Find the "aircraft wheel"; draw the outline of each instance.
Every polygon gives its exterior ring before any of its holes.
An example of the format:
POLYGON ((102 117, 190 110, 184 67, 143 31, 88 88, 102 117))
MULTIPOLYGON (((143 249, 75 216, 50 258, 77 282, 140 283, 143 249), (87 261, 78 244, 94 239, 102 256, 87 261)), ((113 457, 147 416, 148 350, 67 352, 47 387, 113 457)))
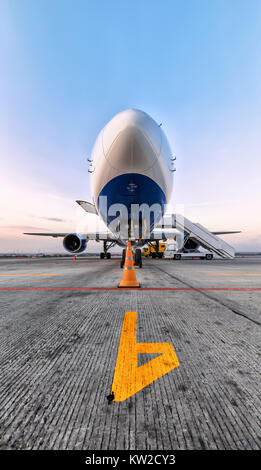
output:
POLYGON ((106 253, 106 258, 109 259, 111 259, 111 253, 109 252, 106 253))
POLYGON ((122 256, 121 260, 120 267, 123 268, 125 261, 126 250, 124 248, 122 251, 122 256))
POLYGON ((142 268, 142 258, 141 251, 140 249, 136 249, 135 254, 135 265, 138 266, 140 267, 138 268, 142 268))
POLYGON ((102 252, 100 254, 100 259, 104 259, 105 258, 105 254, 106 253, 102 252))

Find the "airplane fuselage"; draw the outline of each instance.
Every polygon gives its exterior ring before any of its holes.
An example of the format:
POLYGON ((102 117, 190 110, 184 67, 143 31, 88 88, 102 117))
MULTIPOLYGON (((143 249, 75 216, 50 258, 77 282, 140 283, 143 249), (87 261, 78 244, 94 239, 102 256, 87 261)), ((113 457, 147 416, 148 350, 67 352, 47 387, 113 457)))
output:
MULTIPOLYGON (((93 165, 92 186, 93 201, 99 215, 111 229, 111 223, 116 217, 118 204, 126 207, 128 220, 130 223, 132 206, 145 204, 149 207, 156 205, 160 208, 160 212, 154 213, 150 220, 150 232, 164 213, 164 206, 168 203, 172 189, 173 179, 171 169, 171 151, 166 137, 160 126, 145 112, 133 108, 119 113, 104 127, 98 136, 93 149, 92 156, 93 165)), ((117 225, 111 231, 118 231, 117 225)))

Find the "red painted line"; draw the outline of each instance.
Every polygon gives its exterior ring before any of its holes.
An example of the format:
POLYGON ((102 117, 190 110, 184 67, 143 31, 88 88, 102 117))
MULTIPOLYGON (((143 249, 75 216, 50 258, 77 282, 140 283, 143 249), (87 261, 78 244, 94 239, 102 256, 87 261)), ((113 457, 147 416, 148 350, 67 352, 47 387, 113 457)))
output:
POLYGON ((109 290, 126 291, 124 290, 133 291, 133 290, 138 291, 192 291, 245 291, 261 291, 261 287, 259 288, 240 288, 232 287, 234 288, 204 287, 193 288, 191 287, 160 287, 128 288, 108 287, 0 287, 0 291, 75 291, 96 291, 100 290, 104 291, 109 290))

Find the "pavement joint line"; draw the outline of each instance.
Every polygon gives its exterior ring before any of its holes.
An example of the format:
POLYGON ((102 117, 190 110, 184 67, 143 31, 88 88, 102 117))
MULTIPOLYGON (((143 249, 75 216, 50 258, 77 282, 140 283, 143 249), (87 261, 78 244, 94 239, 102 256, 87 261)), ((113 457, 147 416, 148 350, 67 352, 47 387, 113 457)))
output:
POLYGON ((261 274, 257 273, 255 274, 247 273, 243 273, 227 274, 226 273, 216 274, 209 273, 206 275, 211 276, 261 276, 261 274))
POLYGON ((0 291, 12 291, 16 290, 29 291, 33 290, 46 291, 51 290, 49 291, 77 290, 81 291, 104 290, 114 290, 119 292, 127 290, 131 291, 135 290, 140 291, 161 291, 159 290, 166 291, 261 291, 261 287, 234 287, 230 288, 216 287, 149 287, 129 288, 127 287, 119 289, 118 287, 0 287, 0 291))
POLYGON ((47 277, 54 276, 59 276, 59 274, 41 274, 35 273, 37 274, 0 274, 1 277, 12 277, 12 276, 17 277, 30 276, 28 277, 35 276, 49 276, 47 277))
POLYGON ((227 308, 232 312, 237 315, 241 316, 253 323, 258 324, 256 325, 261 326, 261 323, 251 318, 245 313, 241 311, 235 309, 229 305, 225 302, 221 302, 218 298, 213 297, 204 291, 211 291, 209 290, 216 291, 261 291, 261 288, 206 288, 195 288, 191 286, 186 282, 171 274, 161 268, 157 266, 155 268, 172 278, 179 282, 180 282, 187 286, 187 288, 183 288, 183 290, 196 290, 201 293, 208 298, 227 308))

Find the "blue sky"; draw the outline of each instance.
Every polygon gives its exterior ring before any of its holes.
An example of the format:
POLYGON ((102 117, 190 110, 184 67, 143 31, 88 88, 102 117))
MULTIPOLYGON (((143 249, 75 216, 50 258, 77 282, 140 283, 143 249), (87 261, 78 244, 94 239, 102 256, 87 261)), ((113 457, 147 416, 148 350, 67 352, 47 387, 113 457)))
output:
POLYGON ((163 126, 177 159, 177 169, 172 204, 184 204, 186 215, 211 229, 241 229, 243 233, 227 240, 238 249, 261 250, 261 219, 260 214, 261 184, 261 72, 261 2, 236 0, 159 0, 75 0, 0 0, 0 164, 0 232, 1 251, 25 250, 56 251, 61 248, 60 240, 26 239, 20 234, 25 230, 73 231, 81 225, 86 230, 93 228, 93 221, 76 207, 74 199, 91 199, 90 182, 86 162, 98 132, 117 112, 130 107, 139 108, 147 112, 163 126))

